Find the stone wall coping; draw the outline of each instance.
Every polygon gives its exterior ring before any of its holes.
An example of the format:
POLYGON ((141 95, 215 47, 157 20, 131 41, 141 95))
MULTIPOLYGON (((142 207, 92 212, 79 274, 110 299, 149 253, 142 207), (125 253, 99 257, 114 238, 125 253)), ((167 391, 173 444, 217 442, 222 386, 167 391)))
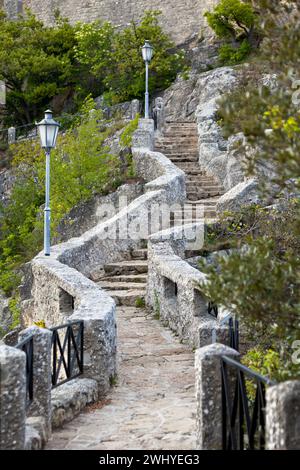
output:
POLYGON ((111 315, 114 311, 115 307, 115 302, 109 295, 92 281, 75 269, 59 262, 58 260, 43 256, 35 258, 32 263, 32 269, 34 274, 38 274, 40 267, 47 272, 48 276, 54 280, 57 285, 66 291, 71 295, 76 298, 75 312, 67 318, 70 321, 84 319, 85 321, 93 319, 105 319, 107 315, 111 315))
POLYGON ((205 282, 206 278, 205 274, 197 270, 190 265, 184 260, 175 254, 171 246, 162 242, 159 246, 155 244, 151 247, 154 253, 153 260, 154 264, 159 270, 160 274, 168 278, 173 282, 187 285, 188 284, 192 285, 192 287, 197 288, 201 291, 199 284, 205 282))

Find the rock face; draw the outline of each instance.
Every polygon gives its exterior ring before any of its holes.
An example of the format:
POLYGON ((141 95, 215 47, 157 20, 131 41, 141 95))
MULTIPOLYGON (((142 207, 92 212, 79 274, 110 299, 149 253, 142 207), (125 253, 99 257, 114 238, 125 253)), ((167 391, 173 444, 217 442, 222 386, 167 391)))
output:
MULTIPOLYGON (((67 17, 73 22, 79 21, 88 22, 98 19, 108 20, 118 26, 125 26, 133 20, 139 20, 143 15, 146 10, 162 10, 161 23, 164 27, 165 31, 171 35, 178 45, 183 42, 188 38, 194 34, 205 34, 208 29, 206 21, 203 16, 204 12, 214 6, 219 0, 186 0, 183 2, 179 0, 125 0, 121 1, 109 0, 92 0, 85 2, 78 0, 23 0, 23 5, 30 8, 38 17, 48 24, 53 24, 55 10, 59 9, 63 17, 67 17)), ((4 0, 6 10, 14 14, 20 1, 18 0, 4 0)))

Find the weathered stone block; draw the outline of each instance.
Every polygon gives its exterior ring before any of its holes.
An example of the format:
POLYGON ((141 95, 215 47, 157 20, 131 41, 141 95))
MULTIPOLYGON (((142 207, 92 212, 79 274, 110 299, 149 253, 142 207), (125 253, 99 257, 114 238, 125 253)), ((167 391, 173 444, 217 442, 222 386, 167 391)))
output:
POLYGON ((224 355, 237 359, 240 357, 238 352, 222 344, 216 343, 196 350, 195 361, 197 412, 196 416, 197 442, 197 448, 200 450, 222 450, 222 389, 221 366, 220 357, 224 355))
POLYGON ((300 381, 287 381, 275 386, 269 387, 266 392, 266 448, 269 450, 300 450, 300 381))
POLYGON ((15 348, 7 346, 0 346, 0 450, 20 450, 24 449, 25 443, 25 430, 26 408, 26 360, 25 353, 15 348))

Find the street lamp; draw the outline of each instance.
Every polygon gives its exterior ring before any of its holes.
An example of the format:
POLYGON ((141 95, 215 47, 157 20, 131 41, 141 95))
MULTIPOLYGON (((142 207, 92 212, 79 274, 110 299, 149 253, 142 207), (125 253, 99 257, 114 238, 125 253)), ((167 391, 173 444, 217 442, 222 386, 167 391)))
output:
POLYGON ((148 119, 149 117, 149 94, 148 90, 149 72, 149 64, 152 58, 153 54, 153 48, 148 40, 145 40, 145 44, 142 48, 142 55, 145 62, 146 68, 146 81, 145 102, 145 118, 148 119))
POLYGON ((50 201, 50 155, 51 149, 55 148, 59 127, 60 125, 53 119, 52 115, 52 111, 48 110, 45 113, 45 118, 40 122, 36 124, 38 128, 42 147, 45 151, 46 155, 46 167, 45 190, 45 198, 44 221, 44 252, 46 256, 50 256, 50 220, 51 216, 50 201))

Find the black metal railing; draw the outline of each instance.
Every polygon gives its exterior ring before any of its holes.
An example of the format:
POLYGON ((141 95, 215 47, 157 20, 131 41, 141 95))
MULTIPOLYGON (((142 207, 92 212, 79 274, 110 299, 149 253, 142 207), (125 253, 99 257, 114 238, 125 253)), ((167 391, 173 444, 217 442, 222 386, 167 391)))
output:
POLYGON ((26 403, 28 407, 33 400, 34 397, 33 392, 34 364, 33 356, 34 352, 34 347, 33 343, 34 339, 33 336, 31 336, 18 343, 16 347, 24 352, 26 356, 26 403))
POLYGON ((83 373, 84 361, 83 351, 84 351, 84 321, 76 321, 50 329, 53 333, 52 340, 52 387, 54 388, 62 384, 79 376, 83 373))
POLYGON ((208 314, 216 318, 218 317, 218 305, 211 301, 209 301, 208 304, 207 310, 208 314))
POLYGON ((222 389, 222 430, 223 450, 263 450, 265 447, 265 409, 266 405, 265 392, 266 386, 276 384, 273 381, 254 372, 238 362, 226 356, 222 356, 221 361, 222 389))
POLYGON ((231 317, 229 320, 229 346, 237 351, 239 351, 239 323, 236 319, 231 317))

